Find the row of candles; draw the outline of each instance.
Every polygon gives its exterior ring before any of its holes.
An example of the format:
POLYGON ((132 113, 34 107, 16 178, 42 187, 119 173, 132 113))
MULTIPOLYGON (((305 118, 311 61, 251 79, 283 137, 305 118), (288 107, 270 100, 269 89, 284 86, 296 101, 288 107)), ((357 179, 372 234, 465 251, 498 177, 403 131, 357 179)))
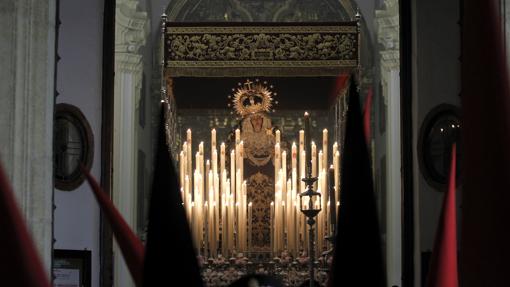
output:
MULTIPOLYGON (((204 143, 200 142, 193 162, 192 133, 189 128, 179 156, 179 164, 182 200, 191 228, 196 251, 205 257, 216 257, 220 252, 224 257, 232 256, 236 252, 250 252, 252 245, 252 231, 253 209, 252 203, 247 201, 247 183, 244 179, 244 146, 239 128, 235 132, 235 146, 230 152, 230 167, 226 167, 226 146, 221 142, 218 154, 215 128, 211 132, 210 160, 205 158, 204 143)), ((276 255, 286 250, 295 257, 308 246, 308 233, 305 216, 300 210, 299 194, 307 189, 302 179, 306 176, 306 152, 305 133, 302 129, 299 133, 299 144, 293 143, 290 150, 290 166, 288 152, 282 149, 280 130, 275 130, 274 171, 275 187, 274 200, 270 205, 270 246, 272 254, 276 255)), ((323 208, 317 218, 315 251, 321 251, 327 248, 325 237, 331 235, 332 230, 331 205, 338 208, 339 200, 340 157, 337 143, 333 144, 331 155, 332 164, 328 170, 328 131, 323 129, 322 150, 317 151, 317 145, 312 141, 308 148, 310 151, 308 168, 310 168, 312 177, 319 177, 313 189, 322 194, 321 200, 314 203, 316 208, 323 208)))

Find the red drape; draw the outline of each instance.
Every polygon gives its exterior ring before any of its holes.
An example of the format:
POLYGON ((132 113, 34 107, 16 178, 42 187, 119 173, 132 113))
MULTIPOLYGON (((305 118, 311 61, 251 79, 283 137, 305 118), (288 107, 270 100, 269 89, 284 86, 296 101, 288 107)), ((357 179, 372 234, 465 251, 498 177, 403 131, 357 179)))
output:
POLYGON ((0 164, 0 286, 48 287, 50 286, 48 278, 25 223, 16 203, 13 191, 10 185, 6 174, 0 164))
POLYGON ((130 228, 114 205, 102 190, 97 182, 88 171, 82 167, 82 171, 84 172, 102 211, 105 215, 112 228, 113 233, 121 250, 123 256, 134 281, 137 286, 142 286, 144 257, 145 250, 141 241, 130 228))
POLYGON ((448 190, 443 203, 442 212, 438 228, 436 234, 436 239, 432 256, 431 265, 428 275, 427 282, 427 287, 458 287, 457 249, 457 244, 456 205, 456 145, 454 144, 452 148, 449 183, 448 190))

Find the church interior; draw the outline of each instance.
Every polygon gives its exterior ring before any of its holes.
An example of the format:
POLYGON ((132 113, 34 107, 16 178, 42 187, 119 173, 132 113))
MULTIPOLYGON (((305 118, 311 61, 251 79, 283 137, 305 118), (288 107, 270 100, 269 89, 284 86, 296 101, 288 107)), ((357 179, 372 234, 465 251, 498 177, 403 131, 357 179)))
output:
MULTIPOLYGON (((504 148, 510 141, 508 70, 510 28, 508 0, 405 1, 401 0, 117 0, 1 0, 0 9, 0 211, 0 257, 8 258, 8 243, 23 242, 10 227, 9 185, 22 220, 15 227, 26 226, 49 285, 59 287, 151 286, 151 279, 159 287, 184 282, 181 286, 366 286, 411 287, 506 286, 510 236, 507 226, 510 155, 504 148), (158 191, 177 200, 155 221, 158 191), (155 222, 181 216, 184 230, 167 222, 165 232, 156 233, 155 222), (152 241, 167 243, 156 263, 152 241), (149 280, 147 268, 157 265, 164 272, 149 280), (256 281, 258 275, 275 281, 256 281)), ((0 263, 0 272, 10 286, 36 286, 6 274, 22 274, 16 264, 0 263)))

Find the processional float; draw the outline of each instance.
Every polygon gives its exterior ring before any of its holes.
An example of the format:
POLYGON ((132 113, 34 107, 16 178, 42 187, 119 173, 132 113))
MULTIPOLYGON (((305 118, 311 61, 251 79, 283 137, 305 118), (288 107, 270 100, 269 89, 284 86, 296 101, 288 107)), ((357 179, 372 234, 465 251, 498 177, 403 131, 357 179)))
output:
POLYGON ((323 130, 321 143, 313 143, 310 136, 311 115, 304 113, 305 128, 298 133, 298 142, 288 143, 282 131, 273 125, 270 115, 277 95, 269 83, 257 80, 256 76, 334 76, 349 74, 359 66, 359 20, 345 23, 293 24, 274 23, 263 25, 252 23, 172 23, 162 16, 161 60, 162 98, 168 102, 167 121, 168 140, 179 167, 182 197, 197 253, 212 260, 244 257, 249 262, 273 262, 287 256, 293 260, 307 254, 310 278, 314 278, 315 254, 321 254, 331 247, 326 239, 334 236, 335 218, 338 213, 340 194, 340 168, 341 138, 336 130, 333 138, 327 128, 323 130), (210 134, 210 146, 206 147, 189 128, 179 141, 173 90, 173 77, 195 77, 251 77, 231 90, 231 107, 241 120, 228 138, 218 140, 214 128, 210 134))

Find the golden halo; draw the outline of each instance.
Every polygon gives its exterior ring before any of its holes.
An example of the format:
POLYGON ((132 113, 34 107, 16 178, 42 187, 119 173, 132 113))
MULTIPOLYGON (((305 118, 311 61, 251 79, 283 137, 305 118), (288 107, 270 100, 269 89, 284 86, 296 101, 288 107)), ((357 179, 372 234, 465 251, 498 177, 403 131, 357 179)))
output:
POLYGON ((273 92, 266 86, 267 82, 262 83, 257 80, 253 82, 248 79, 244 84, 239 83, 239 88, 233 89, 234 93, 232 103, 233 101, 233 107, 237 114, 243 117, 250 114, 254 114, 260 112, 270 112, 271 110, 273 100, 272 96, 273 92))

